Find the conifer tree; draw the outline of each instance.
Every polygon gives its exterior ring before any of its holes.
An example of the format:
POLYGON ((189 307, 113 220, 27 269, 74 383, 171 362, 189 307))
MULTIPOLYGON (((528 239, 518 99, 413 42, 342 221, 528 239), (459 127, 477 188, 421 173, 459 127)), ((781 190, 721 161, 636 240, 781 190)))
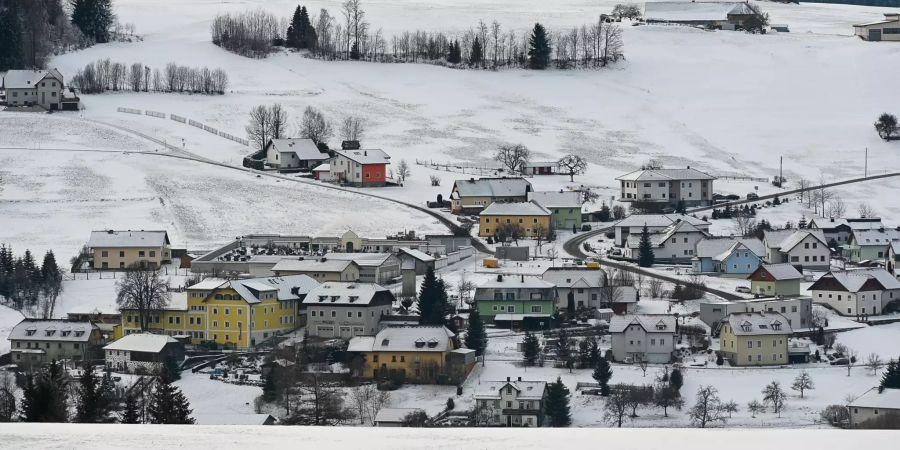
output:
POLYGON ((680 369, 674 368, 669 379, 669 383, 671 387, 680 392, 680 389, 683 385, 683 376, 680 369))
POLYGON ((299 21, 296 31, 298 48, 305 49, 311 49, 315 46, 314 37, 314 30, 311 24, 307 9, 304 6, 300 8, 299 21))
POLYGON ((537 360, 540 352, 540 344, 537 337, 529 331, 526 331, 523 341, 524 346, 523 357, 526 366, 533 366, 537 360))
POLYGON ((649 267, 653 266, 655 259, 654 253, 647 226, 645 224, 641 232, 638 250, 638 265, 641 267, 649 267))
POLYGON ((181 370, 177 362, 173 356, 170 355, 165 358, 164 363, 162 370, 166 372, 167 379, 173 381, 178 381, 181 377, 181 370))
POLYGON ((879 387, 879 391, 883 391, 885 389, 900 389, 900 360, 895 360, 891 359, 888 363, 882 375, 882 378, 879 387))
POLYGON ((545 28, 540 23, 536 23, 534 27, 529 41, 528 60, 528 66, 530 69, 543 70, 549 65, 551 52, 550 41, 545 28))
POLYGON ((465 344, 467 348, 475 350, 477 356, 483 355, 487 343, 487 339, 484 325, 477 308, 474 308, 469 315, 467 333, 465 339, 465 344))
POLYGON ((97 43, 104 43, 109 41, 109 30, 114 21, 114 17, 111 0, 69 0, 72 7, 72 14, 71 18, 72 24, 79 28, 84 35, 97 43))
POLYGON ((477 35, 473 41, 470 53, 469 64, 472 65, 476 65, 482 62, 483 58, 483 46, 477 35))
POLYGON ((286 33, 285 45, 290 48, 300 48, 299 37, 300 33, 299 29, 301 25, 301 15, 302 7, 298 5, 295 9, 286 33))
POLYGON ((6 8, 0 8, 0 41, 4 44, 0 46, 0 71, 4 71, 9 69, 24 68, 24 62, 20 50, 20 41, 24 33, 20 18, 12 9, 6 8))
POLYGON ((610 391, 608 383, 612 377, 613 372, 609 363, 605 357, 599 357, 592 376, 598 383, 600 385, 601 395, 605 397, 609 395, 610 391))
POLYGON ((554 427, 568 427, 571 423, 571 416, 569 402, 569 390, 562 382, 559 376, 556 381, 548 385, 548 389, 547 398, 545 404, 545 413, 549 420, 549 426, 554 427))
POLYGON ((128 424, 136 424, 141 423, 141 414, 136 395, 132 394, 125 395, 125 397, 119 423, 128 424))
POLYGON ((78 378, 79 384, 75 421, 79 423, 96 423, 100 421, 99 419, 101 403, 99 385, 91 367, 84 369, 82 375, 78 378))
POLYGON ((419 293, 418 306, 420 317, 420 324, 425 325, 446 325, 447 321, 446 317, 451 311, 446 286, 443 280, 436 277, 434 269, 429 267, 419 293))
POLYGON ((148 412, 150 423, 157 424, 194 424, 194 419, 190 417, 192 412, 188 401, 180 389, 173 385, 173 381, 168 379, 165 370, 159 378, 149 404, 148 412))
POLYGON ((22 420, 28 422, 66 422, 68 418, 67 402, 68 396, 68 383, 65 370, 54 361, 47 367, 42 369, 36 374, 27 379, 22 402, 22 420))

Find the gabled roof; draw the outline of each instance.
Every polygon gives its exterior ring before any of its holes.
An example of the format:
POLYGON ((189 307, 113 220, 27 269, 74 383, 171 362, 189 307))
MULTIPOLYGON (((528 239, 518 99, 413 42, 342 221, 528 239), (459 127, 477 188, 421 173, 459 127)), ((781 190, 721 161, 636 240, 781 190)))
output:
POLYGON ((529 192, 527 197, 529 201, 533 201, 544 207, 549 209, 556 208, 569 208, 582 209, 582 193, 574 191, 561 191, 539 191, 529 192))
POLYGON ((699 227, 708 228, 710 224, 707 222, 688 215, 666 214, 648 214, 644 215, 638 214, 636 215, 631 215, 614 224, 614 227, 641 227, 645 225, 649 227, 667 227, 679 221, 685 221, 690 223, 699 227))
POLYGON ((605 286, 606 275, 604 271, 584 268, 547 268, 542 275, 542 279, 552 283, 559 287, 570 288, 574 287, 585 288, 597 288, 605 286))
POLYGON ((516 197, 525 197, 530 189, 531 183, 525 179, 516 177, 508 178, 487 178, 463 180, 456 180, 453 187, 454 195, 461 197, 489 197, 493 198, 516 197))
POLYGON ((353 261, 361 267, 371 266, 376 267, 383 265, 388 260, 394 256, 389 253, 326 253, 326 258, 333 260, 344 260, 353 261))
POLYGON ((691 180, 714 180, 717 178, 707 173, 688 167, 685 169, 645 169, 639 170, 617 177, 616 180, 629 181, 668 181, 691 180))
POLYGON ((824 287, 825 280, 832 279, 845 288, 847 292, 859 292, 862 290, 873 290, 871 289, 862 289, 868 285, 871 288, 878 287, 882 290, 889 290, 900 289, 900 282, 891 274, 883 268, 862 268, 858 269, 840 270, 831 271, 824 275, 811 286, 808 290, 832 290, 824 287), (875 283, 874 287, 871 282, 875 283))
POLYGON ((372 303, 378 297, 386 296, 393 300, 393 296, 389 290, 379 285, 373 283, 339 282, 330 281, 322 284, 311 290, 303 301, 303 305, 313 305, 317 304, 330 305, 353 305, 366 306, 372 303))
POLYGON ((431 262, 436 261, 434 257, 426 253, 416 249, 412 249, 407 247, 402 247, 397 250, 401 253, 421 262, 431 262))
POLYGON ((778 249, 782 252, 788 252, 810 235, 827 247, 827 243, 823 231, 819 229, 801 229, 797 230, 788 230, 764 231, 764 239, 765 243, 768 248, 778 249))
POLYGON ((91 337, 91 332, 98 328, 89 321, 74 321, 55 319, 34 319, 26 318, 13 327, 8 337, 9 340, 24 340, 70 342, 87 342, 91 337))
POLYGON ((708 257, 717 260, 722 260, 729 255, 739 248, 749 250, 759 257, 765 256, 765 248, 763 242, 756 238, 732 238, 710 237, 697 243, 695 254, 700 258, 708 257))
POLYGON ((481 216, 501 215, 502 216, 548 216, 552 214, 549 210, 534 202, 517 202, 511 203, 493 202, 481 212, 481 216))
POLYGON ((792 334, 792 329, 787 319, 779 313, 773 312, 742 312, 729 314, 723 321, 727 321, 731 328, 732 334, 739 336, 764 335, 771 335, 792 334))
POLYGON ((271 268, 272 272, 308 272, 312 271, 317 272, 344 272, 350 266, 356 264, 351 260, 331 259, 326 256, 319 259, 314 258, 308 259, 282 259, 271 268))
POLYGON ((810 220, 807 228, 816 229, 833 229, 842 226, 855 230, 863 230, 884 228, 880 218, 821 218, 817 217, 810 220))
POLYGON ((677 22, 716 21, 725 21, 729 15, 749 15, 754 13, 746 3, 742 2, 646 2, 645 6, 644 19, 650 21, 677 22))
MULTIPOLYGON (((699 233, 705 236, 709 236, 707 232, 686 221, 681 221, 671 225, 662 231, 650 233, 649 236, 651 243, 654 247, 661 247, 672 237, 680 233, 699 233)), ((641 234, 629 234, 626 245, 630 248, 638 248, 640 243, 641 234)))
POLYGON ((676 333, 676 320, 673 315, 665 314, 638 314, 636 315, 625 315, 612 317, 609 328, 610 333, 622 333, 631 325, 639 325, 648 333, 676 333))
POLYGON ((511 380, 509 381, 481 381, 477 386, 474 396, 476 400, 482 399, 486 400, 491 399, 499 399, 503 390, 509 385, 518 392, 517 399, 522 400, 538 400, 543 399, 547 384, 547 381, 537 381, 511 380))
POLYGON ((358 150, 335 150, 336 154, 347 158, 362 165, 379 164, 390 164, 390 156, 382 150, 378 149, 362 149, 358 150))
POLYGON ((329 154, 320 151, 318 147, 312 139, 302 138, 287 138, 283 139, 273 139, 269 141, 267 148, 272 147, 280 153, 296 153, 298 159, 303 160, 321 161, 330 158, 329 154))
POLYGON ((134 334, 129 334, 104 347, 104 350, 115 350, 154 353, 159 353, 167 344, 179 342, 172 337, 167 335, 146 333, 136 333, 134 334))
POLYGON ((49 70, 9 70, 5 75, 3 79, 3 85, 5 89, 27 89, 34 88, 37 83, 48 76, 54 78, 63 83, 63 76, 54 68, 49 70))
POLYGON ((444 326, 418 325, 414 326, 390 326, 379 331, 374 337, 363 337, 363 339, 352 338, 348 346, 348 351, 368 352, 445 352, 451 350, 452 344, 450 340, 455 335, 444 326))
POLYGON ((228 280, 209 278, 187 288, 193 291, 199 290, 210 291, 209 295, 213 295, 215 290, 229 288, 235 290, 248 304, 260 303, 259 294, 265 292, 277 291, 276 296, 279 301, 298 300, 320 284, 308 275, 292 275, 290 276, 277 276, 262 278, 235 280, 228 280))
POLYGON ((493 278, 478 285, 476 289, 494 289, 498 288, 507 289, 515 289, 519 288, 530 289, 542 289, 555 288, 554 284, 537 277, 520 275, 521 276, 511 275, 504 275, 501 280, 493 278))
POLYGON ((782 263, 776 264, 761 265, 752 273, 748 277, 749 280, 759 275, 766 273, 773 279, 770 281, 782 281, 787 280, 802 279, 803 275, 792 265, 788 263, 782 263))
POLYGON ((853 232, 852 242, 859 246, 867 246, 884 247, 888 246, 891 242, 900 240, 900 231, 893 229, 872 229, 868 230, 857 230, 853 232))
POLYGON ((890 410, 900 410, 900 389, 885 389, 879 393, 879 387, 874 387, 853 401, 849 403, 848 407, 875 408, 890 410))
POLYGON ((93 231, 87 246, 93 248, 125 248, 148 247, 161 247, 169 244, 170 242, 166 231, 133 231, 129 230, 125 231, 106 230, 102 231, 93 231))

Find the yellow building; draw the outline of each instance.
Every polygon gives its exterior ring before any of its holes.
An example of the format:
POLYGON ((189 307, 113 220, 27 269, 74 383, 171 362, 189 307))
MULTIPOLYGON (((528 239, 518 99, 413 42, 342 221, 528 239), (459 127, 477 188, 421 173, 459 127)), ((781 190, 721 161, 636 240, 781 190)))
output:
POLYGON ((384 328, 374 336, 360 336, 352 338, 349 343, 348 352, 357 353, 363 358, 357 374, 365 378, 386 378, 399 377, 410 382, 433 384, 443 380, 450 382, 464 378, 474 365, 474 352, 466 349, 456 350, 452 339, 455 335, 444 326, 400 326, 384 328))
MULTIPOLYGON (((307 275, 237 280, 208 279, 189 287, 183 297, 175 298, 166 309, 154 311, 149 314, 148 331, 188 337, 193 345, 210 342, 223 346, 245 349, 253 347, 275 336, 292 330, 301 325, 301 303, 306 294, 319 284, 307 275)), ((140 332, 140 317, 136 310, 123 309, 121 334, 125 335, 140 332)))
POLYGON ((171 262, 171 253, 170 242, 166 231, 123 231, 105 230, 103 231, 93 231, 87 245, 91 253, 91 268, 96 269, 124 269, 134 266, 157 268, 164 264, 171 262))
POLYGON ((788 347, 788 341, 792 331, 787 319, 783 315, 773 312, 753 312, 751 313, 732 313, 723 319, 720 336, 720 349, 724 358, 729 360, 732 366, 751 366, 787 364, 789 360, 788 347))
POLYGON ((548 233, 551 228, 550 223, 552 212, 534 202, 521 202, 517 203, 492 203, 480 213, 479 237, 496 237, 499 230, 511 225, 515 225, 521 228, 523 236, 530 237, 548 233))

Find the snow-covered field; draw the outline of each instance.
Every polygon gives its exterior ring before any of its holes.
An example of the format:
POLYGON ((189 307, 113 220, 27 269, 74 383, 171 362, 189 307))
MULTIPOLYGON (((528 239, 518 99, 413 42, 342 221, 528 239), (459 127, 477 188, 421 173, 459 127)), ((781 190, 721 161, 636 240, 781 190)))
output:
POLYGON ((6 338, 14 326, 20 322, 23 318, 21 313, 6 306, 0 305, 0 355, 8 352, 10 348, 10 343, 6 338))

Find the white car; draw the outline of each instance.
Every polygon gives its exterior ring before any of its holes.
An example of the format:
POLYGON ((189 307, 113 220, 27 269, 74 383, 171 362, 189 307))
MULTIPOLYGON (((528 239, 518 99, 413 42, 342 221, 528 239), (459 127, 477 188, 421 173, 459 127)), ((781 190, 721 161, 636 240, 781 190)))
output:
POLYGON ((735 291, 739 293, 743 293, 747 294, 751 293, 751 291, 749 287, 745 286, 739 286, 735 288, 735 291))

